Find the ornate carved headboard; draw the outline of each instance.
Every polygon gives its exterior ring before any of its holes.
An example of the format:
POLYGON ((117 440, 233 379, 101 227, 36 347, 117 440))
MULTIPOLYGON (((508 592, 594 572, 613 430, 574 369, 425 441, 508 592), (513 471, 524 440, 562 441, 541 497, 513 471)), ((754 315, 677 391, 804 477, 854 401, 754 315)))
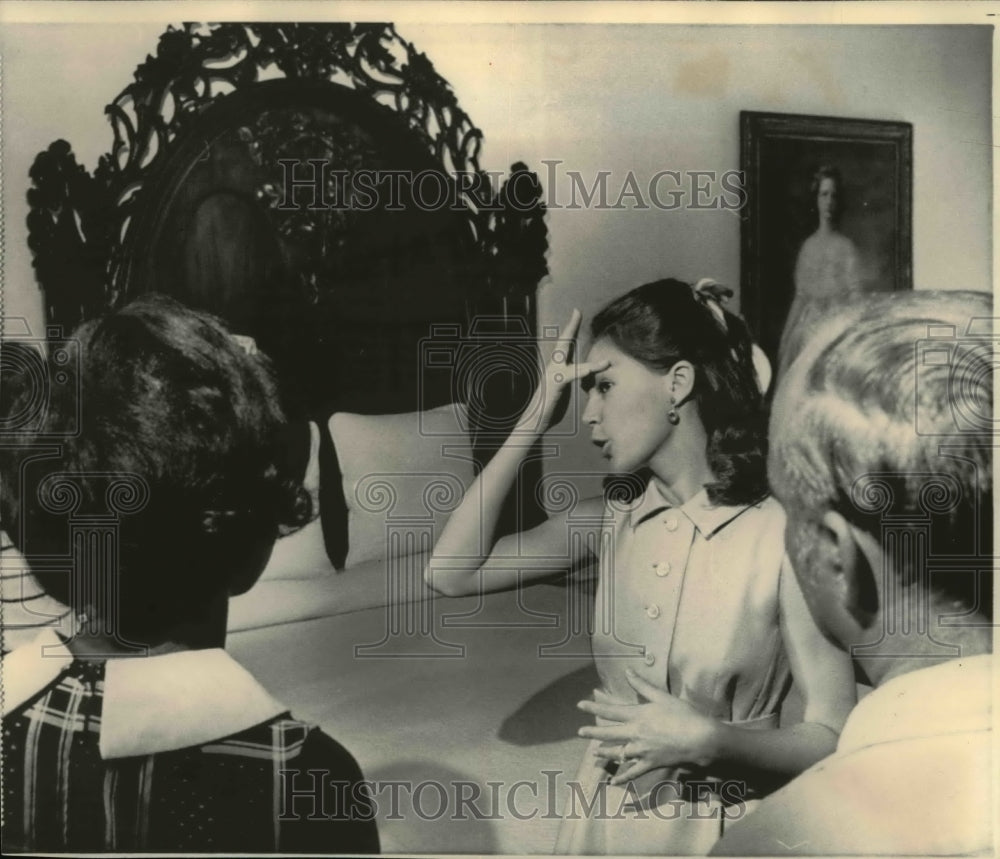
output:
POLYGON ((91 175, 77 163, 70 145, 61 139, 37 156, 31 171, 29 241, 49 323, 66 329, 148 291, 162 291, 221 315, 237 332, 251 335, 274 362, 289 411, 323 421, 334 411, 373 413, 415 411, 458 399, 469 402, 472 423, 498 431, 480 436, 476 458, 487 459, 534 383, 529 373, 466 372, 421 360, 428 337, 449 343, 488 331, 488 338, 514 336, 523 343, 535 335, 535 289, 546 268, 547 234, 537 177, 518 163, 498 190, 478 164, 482 138, 430 61, 386 24, 229 24, 170 27, 122 93, 106 108, 114 141, 91 175))

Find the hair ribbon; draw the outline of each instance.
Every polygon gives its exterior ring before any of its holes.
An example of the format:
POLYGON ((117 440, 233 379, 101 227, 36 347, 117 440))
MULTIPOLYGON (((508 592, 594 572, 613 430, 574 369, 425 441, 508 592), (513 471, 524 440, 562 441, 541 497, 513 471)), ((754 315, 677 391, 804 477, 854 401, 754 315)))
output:
POLYGON ((692 288, 695 298, 711 312, 724 331, 728 331, 728 326, 726 322, 723 306, 734 294, 732 289, 711 278, 701 278, 692 288))
MULTIPOLYGON (((695 298, 710 311, 724 332, 728 332, 728 327, 723 306, 734 294, 732 289, 711 278, 701 278, 692 288, 695 298)), ((772 380, 772 370, 770 362, 763 350, 755 343, 751 341, 752 351, 752 359, 758 387, 762 394, 766 393, 772 380)))

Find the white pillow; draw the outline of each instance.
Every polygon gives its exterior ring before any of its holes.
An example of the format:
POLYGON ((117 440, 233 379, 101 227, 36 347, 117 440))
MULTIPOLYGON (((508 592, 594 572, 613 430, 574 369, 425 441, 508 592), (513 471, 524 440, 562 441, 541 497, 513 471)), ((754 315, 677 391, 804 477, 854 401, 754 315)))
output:
POLYGON ((328 424, 340 466, 344 496, 348 512, 348 551, 345 567, 388 557, 390 546, 395 557, 429 550, 475 476, 473 460, 463 405, 451 404, 422 412, 383 415, 333 414, 328 424))

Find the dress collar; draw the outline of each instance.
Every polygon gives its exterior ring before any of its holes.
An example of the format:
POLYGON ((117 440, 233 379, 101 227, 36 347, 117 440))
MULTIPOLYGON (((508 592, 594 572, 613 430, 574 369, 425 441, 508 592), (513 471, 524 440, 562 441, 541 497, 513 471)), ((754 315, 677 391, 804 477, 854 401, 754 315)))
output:
POLYGON ((993 674, 991 653, 952 660, 898 676, 872 691, 858 703, 844 727, 838 745, 838 754, 880 743, 939 735, 943 733, 963 733, 990 730, 992 723, 991 711, 993 674))
MULTIPOLYGON (((149 657, 120 657, 106 660, 104 694, 99 745, 103 759, 151 754, 195 746, 222 738, 267 721, 288 709, 272 698, 256 680, 221 648, 177 652, 149 657)), ((53 682, 74 658, 52 629, 43 631, 32 643, 18 648, 3 657, 4 711, 9 713, 53 682)))
POLYGON ((655 479, 651 478, 642 496, 632 507, 629 514, 631 527, 635 528, 644 521, 664 509, 675 509, 689 519, 706 540, 753 505, 713 505, 708 498, 707 491, 703 488, 682 505, 676 506, 666 499, 660 491, 655 479))

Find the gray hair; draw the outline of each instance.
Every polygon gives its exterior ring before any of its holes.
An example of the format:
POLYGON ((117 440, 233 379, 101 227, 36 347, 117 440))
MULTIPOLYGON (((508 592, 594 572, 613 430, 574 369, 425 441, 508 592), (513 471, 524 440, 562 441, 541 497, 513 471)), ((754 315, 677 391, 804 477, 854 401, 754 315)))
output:
MULTIPOLYGON (((991 540, 992 507, 993 351, 990 294, 965 291, 917 292, 874 295, 861 306, 839 310, 816 334, 784 376, 776 396, 770 431, 769 481, 784 505, 814 512, 837 510, 854 524, 876 535, 884 515, 932 519, 949 546, 982 552, 984 538, 991 540)), ((896 569, 897 575, 910 577, 912 570, 896 569)))

